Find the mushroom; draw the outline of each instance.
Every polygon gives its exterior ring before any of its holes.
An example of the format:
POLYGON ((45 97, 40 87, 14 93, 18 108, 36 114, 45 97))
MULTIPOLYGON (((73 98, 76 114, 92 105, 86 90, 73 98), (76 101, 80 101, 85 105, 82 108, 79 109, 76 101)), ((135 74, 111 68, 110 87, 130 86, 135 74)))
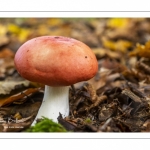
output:
POLYGON ((82 81, 86 81, 94 77, 98 69, 98 63, 94 53, 92 51, 87 45, 75 39, 61 36, 40 36, 42 37, 37 37, 30 40, 24 43, 18 50, 15 55, 14 62, 17 70, 20 75, 24 78, 31 81, 41 83, 45 85, 45 89, 43 101, 40 107, 36 117, 32 124, 33 125, 36 123, 36 119, 43 117, 41 116, 47 117, 51 119, 55 122, 58 122, 57 118, 58 118, 60 112, 64 118, 69 115, 69 86, 82 81))

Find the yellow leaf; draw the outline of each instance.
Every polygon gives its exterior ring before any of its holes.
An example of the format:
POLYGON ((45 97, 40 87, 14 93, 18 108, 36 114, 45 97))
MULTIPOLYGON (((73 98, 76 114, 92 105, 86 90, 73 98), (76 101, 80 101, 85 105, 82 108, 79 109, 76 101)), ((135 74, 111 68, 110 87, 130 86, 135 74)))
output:
POLYGON ((51 18, 49 19, 48 20, 48 24, 51 26, 60 26, 61 23, 62 25, 62 19, 56 18, 51 18))
POLYGON ((26 41, 31 32, 29 29, 23 28, 20 27, 14 24, 9 24, 8 27, 8 31, 12 33, 13 34, 15 34, 20 42, 22 42, 26 41))
POLYGON ((107 48, 115 51, 119 51, 125 53, 128 49, 129 48, 132 46, 132 43, 128 41, 124 40, 120 40, 116 41, 115 42, 110 40, 104 39, 103 41, 103 45, 107 48))
POLYGON ((30 34, 30 30, 26 29, 21 29, 19 35, 18 40, 19 38, 20 42, 22 42, 26 41, 30 34))
POLYGON ((0 24, 0 36, 2 36, 6 35, 7 31, 7 27, 3 25, 0 24))
POLYGON ((20 30, 21 30, 20 27, 16 26, 18 25, 13 24, 9 24, 8 27, 8 31, 15 34, 19 34, 20 30))
POLYGON ((132 56, 138 56, 148 58, 150 58, 150 41, 149 41, 144 44, 146 45, 142 45, 138 43, 137 42, 136 47, 132 52, 131 51, 129 55, 132 56))
POLYGON ((39 35, 47 35, 49 32, 49 30, 47 26, 43 24, 41 24, 40 26, 39 24, 37 31, 39 35))
POLYGON ((124 28, 128 25, 129 21, 129 19, 125 18, 110 18, 112 19, 108 19, 107 26, 113 28, 124 28))

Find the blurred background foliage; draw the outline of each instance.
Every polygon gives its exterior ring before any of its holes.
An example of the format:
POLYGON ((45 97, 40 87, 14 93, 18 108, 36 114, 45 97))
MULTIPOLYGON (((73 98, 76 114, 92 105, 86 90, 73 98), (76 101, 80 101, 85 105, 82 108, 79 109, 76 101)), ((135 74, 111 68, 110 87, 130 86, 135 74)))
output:
POLYGON ((58 36, 58 35, 71 37, 80 40, 88 45, 93 48, 98 47, 102 47, 114 50, 125 52, 137 43, 137 42, 143 44, 150 39, 150 34, 149 19, 147 18, 0 18, 0 46, 4 45, 9 44, 9 48, 10 48, 15 52, 21 44, 30 39, 38 36, 47 35, 54 35, 58 36))

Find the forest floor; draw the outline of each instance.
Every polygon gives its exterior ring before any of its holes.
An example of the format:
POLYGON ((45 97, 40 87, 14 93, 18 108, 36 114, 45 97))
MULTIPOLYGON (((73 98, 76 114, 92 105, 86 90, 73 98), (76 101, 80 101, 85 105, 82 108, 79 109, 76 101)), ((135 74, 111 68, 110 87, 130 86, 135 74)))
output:
POLYGON ((60 115, 58 119, 59 123, 68 131, 77 132, 150 132, 150 48, 150 19, 144 18, 91 18, 78 19, 64 18, 14 18, 2 18, 0 21, 0 132, 23 132, 30 127, 38 111, 42 102, 44 91, 44 85, 28 81, 20 76, 14 66, 14 57, 17 50, 23 43, 32 38, 45 35, 65 36, 74 38, 83 42, 89 46, 97 57, 99 68, 97 74, 91 79, 85 82, 81 82, 74 85, 70 86, 69 96, 70 112, 68 117, 64 118, 60 115))

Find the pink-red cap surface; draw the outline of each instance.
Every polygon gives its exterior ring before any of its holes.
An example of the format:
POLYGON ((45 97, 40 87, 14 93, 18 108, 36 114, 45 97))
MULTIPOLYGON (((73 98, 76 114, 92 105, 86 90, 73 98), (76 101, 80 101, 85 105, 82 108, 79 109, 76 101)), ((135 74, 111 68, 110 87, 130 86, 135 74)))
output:
POLYGON ((94 54, 90 48, 88 46, 81 42, 72 38, 65 37, 59 36, 43 36, 35 38, 34 38, 28 41, 21 46, 16 53, 14 61, 16 68, 21 76, 31 81, 36 82, 51 86, 67 86, 81 81, 85 81, 93 77, 96 73, 98 69, 98 63, 96 58, 94 54))

